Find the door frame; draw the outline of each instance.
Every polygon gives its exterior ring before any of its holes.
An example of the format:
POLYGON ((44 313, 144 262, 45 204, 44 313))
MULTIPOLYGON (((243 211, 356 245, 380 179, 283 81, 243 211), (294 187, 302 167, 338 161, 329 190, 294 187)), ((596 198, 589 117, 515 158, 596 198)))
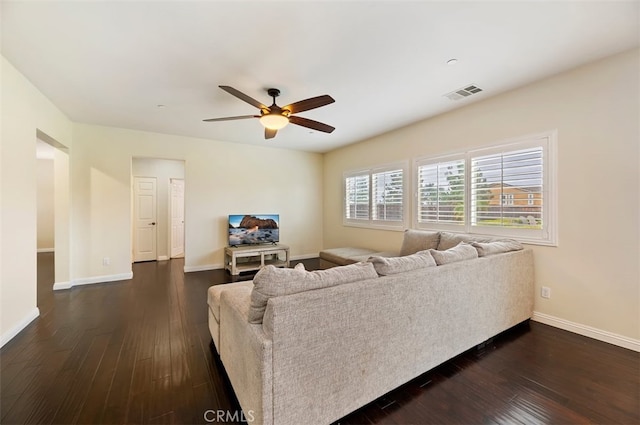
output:
POLYGON ((184 197, 185 189, 185 178, 169 178, 169 187, 168 196, 169 200, 168 205, 169 210, 168 213, 168 252, 167 250, 169 259, 176 258, 185 258, 185 236, 186 226, 184 218, 185 214, 185 201, 184 197), (173 191, 172 182, 176 180, 182 181, 183 189, 182 197, 183 211, 183 235, 182 254, 179 256, 172 256, 173 236, 172 227, 173 191))

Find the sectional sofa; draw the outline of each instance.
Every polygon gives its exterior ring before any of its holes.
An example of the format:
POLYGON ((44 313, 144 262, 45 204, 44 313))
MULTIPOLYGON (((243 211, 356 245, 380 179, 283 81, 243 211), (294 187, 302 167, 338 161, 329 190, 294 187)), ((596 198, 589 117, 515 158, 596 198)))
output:
POLYGON ((533 310, 533 254, 515 241, 475 238, 469 235, 411 230, 406 233, 399 257, 372 256, 361 262, 310 272, 299 264, 293 269, 279 269, 268 266, 258 272, 253 281, 213 286, 208 290, 209 325, 213 341, 246 417, 254 424, 285 425, 304 424, 329 424, 451 358, 530 318, 533 310))

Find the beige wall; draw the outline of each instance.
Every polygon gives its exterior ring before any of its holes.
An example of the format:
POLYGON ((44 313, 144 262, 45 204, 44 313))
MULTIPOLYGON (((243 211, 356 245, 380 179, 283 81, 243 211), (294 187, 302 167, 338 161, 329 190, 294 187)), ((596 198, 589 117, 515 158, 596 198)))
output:
POLYGON ((536 294, 535 309, 538 313, 600 331, 638 340, 640 336, 639 208, 640 200, 639 173, 640 63, 639 50, 633 50, 553 77, 330 153, 325 155, 324 244, 326 248, 351 245, 369 246, 381 250, 398 249, 402 238, 401 232, 366 230, 342 225, 342 173, 347 170, 427 155, 441 154, 465 148, 487 145, 505 139, 554 129, 558 130, 559 245, 555 247, 534 246, 536 266, 536 294), (550 286, 552 299, 539 298, 540 286, 550 286))
POLYGON ((36 303, 36 272, 37 216, 36 193, 37 189, 36 151, 37 129, 61 143, 71 146, 72 123, 5 59, 1 57, 1 116, 2 120, 0 154, 0 197, 1 201, 0 238, 0 346, 6 342, 38 315, 36 303))
POLYGON ((74 129, 74 148, 71 154, 73 259, 72 274, 75 279, 103 276, 123 275, 131 271, 131 159, 147 157, 185 161, 185 269, 189 271, 220 267, 223 263, 223 250, 227 243, 227 215, 238 213, 279 213, 281 221, 281 242, 290 245, 292 257, 316 256, 322 245, 322 155, 313 153, 254 146, 249 150, 246 145, 81 124, 75 124, 74 129), (102 257, 110 257, 111 265, 103 266, 102 257))
POLYGON ((54 166, 53 159, 37 159, 37 165, 36 169, 37 173, 37 247, 38 251, 52 251, 54 247, 54 166))

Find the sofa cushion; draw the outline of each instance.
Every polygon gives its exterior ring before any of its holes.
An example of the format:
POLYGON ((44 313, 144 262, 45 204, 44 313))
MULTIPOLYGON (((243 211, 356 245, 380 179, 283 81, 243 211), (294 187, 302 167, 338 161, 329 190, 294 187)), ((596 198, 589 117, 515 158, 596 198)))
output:
POLYGON ((369 258, 374 257, 380 257, 385 258, 398 257, 398 252, 385 251, 383 252, 375 252, 372 254, 359 256, 355 256, 350 258, 352 260, 356 260, 353 262, 364 262, 368 261, 369 258))
POLYGON ((505 239, 496 241, 483 243, 484 242, 476 242, 474 241, 470 243, 477 251, 479 257, 513 251, 520 250, 524 249, 521 243, 515 240, 509 239, 505 239))
POLYGON ((370 257, 367 261, 373 263, 375 269, 379 276, 385 276, 428 267, 436 266, 436 262, 428 250, 424 250, 411 255, 387 258, 388 257, 374 256, 370 257))
POLYGON ((343 248, 335 248, 323 250, 319 254, 320 258, 338 265, 346 265, 355 263, 359 261, 365 261, 370 256, 375 254, 375 250, 365 248, 349 247, 345 247, 343 248))
POLYGON ((406 256, 425 250, 432 249, 436 249, 438 246, 440 238, 440 232, 408 229, 404 233, 403 242, 400 251, 400 256, 406 256))
POLYGON ((496 238, 483 236, 473 235, 461 233, 444 232, 440 232, 440 238, 438 244, 437 249, 442 251, 447 250, 456 246, 461 242, 465 242, 469 243, 473 241, 485 243, 490 242, 497 240, 496 238))
POLYGON ((221 292, 225 290, 230 290, 236 288, 247 288, 251 290, 253 286, 253 281, 241 281, 243 282, 238 282, 226 284, 221 284, 212 286, 208 289, 207 296, 207 301, 210 308, 215 318, 219 323, 220 317, 220 304, 221 292))
POLYGON ((334 248, 321 251, 319 254, 320 259, 330 263, 333 265, 344 265, 353 264, 359 262, 366 262, 371 256, 388 257, 398 257, 398 252, 385 251, 383 252, 377 252, 371 249, 363 248, 345 247, 343 248, 334 248))
POLYGON ((438 265, 442 265, 466 260, 471 259, 478 258, 478 252, 472 245, 462 242, 456 246, 447 250, 442 251, 433 249, 429 250, 438 265))
POLYGON ((262 323, 265 309, 269 298, 274 297, 293 294, 310 290, 319 289, 346 283, 379 277, 372 263, 362 262, 349 265, 336 267, 324 270, 306 271, 302 263, 297 264, 294 269, 284 268, 277 268, 272 265, 265 266, 256 274, 253 280, 254 285, 251 295, 251 303, 248 321, 255 324, 262 323))

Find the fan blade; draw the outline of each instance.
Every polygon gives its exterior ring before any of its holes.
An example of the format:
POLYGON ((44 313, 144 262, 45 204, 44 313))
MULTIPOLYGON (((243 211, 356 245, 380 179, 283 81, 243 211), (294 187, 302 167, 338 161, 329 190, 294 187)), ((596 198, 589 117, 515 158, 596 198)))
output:
POLYGON ((260 116, 256 115, 244 115, 246 116, 241 116, 225 117, 219 118, 205 119, 202 121, 208 122, 225 121, 236 120, 252 118, 260 118, 260 116))
POLYGON ((327 105, 336 102, 331 96, 327 95, 322 95, 293 103, 282 108, 284 110, 289 110, 291 114, 293 114, 313 109, 327 105))
POLYGON ((229 86, 218 86, 222 89, 232 95, 256 107, 256 108, 269 110, 269 108, 260 102, 241 92, 229 86))
POLYGON ((270 139, 275 137, 277 133, 277 130, 273 130, 271 129, 265 128, 265 139, 270 139))
POLYGON ((290 116, 289 121, 290 123, 305 127, 324 132, 330 133, 336 129, 329 125, 316 121, 296 116, 290 116))

